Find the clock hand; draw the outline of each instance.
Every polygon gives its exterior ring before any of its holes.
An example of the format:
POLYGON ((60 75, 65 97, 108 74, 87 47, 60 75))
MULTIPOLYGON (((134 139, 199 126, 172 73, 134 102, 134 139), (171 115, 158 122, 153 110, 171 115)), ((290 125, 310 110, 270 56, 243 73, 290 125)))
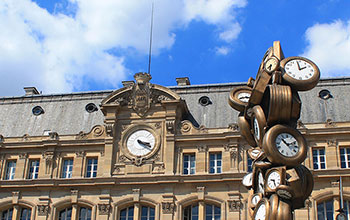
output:
POLYGON ((146 142, 144 142, 138 139, 137 142, 142 145, 147 146, 145 147, 151 148, 151 147, 150 143, 146 142))
POLYGON ((297 65, 299 70, 301 70, 300 66, 298 61, 296 61, 297 65))

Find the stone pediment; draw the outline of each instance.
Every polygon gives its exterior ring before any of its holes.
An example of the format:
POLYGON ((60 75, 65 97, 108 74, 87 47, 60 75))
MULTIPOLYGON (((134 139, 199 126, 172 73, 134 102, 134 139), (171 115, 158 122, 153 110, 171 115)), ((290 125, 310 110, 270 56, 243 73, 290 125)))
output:
POLYGON ((124 107, 126 106, 133 109, 140 117, 143 117, 153 105, 165 103, 182 103, 182 106, 187 110, 186 104, 181 100, 180 96, 171 90, 165 87, 158 85, 149 83, 151 76, 146 73, 138 73, 134 75, 136 82, 130 82, 122 88, 115 91, 108 96, 103 100, 102 99, 101 108, 102 111, 106 116, 108 107, 124 107))

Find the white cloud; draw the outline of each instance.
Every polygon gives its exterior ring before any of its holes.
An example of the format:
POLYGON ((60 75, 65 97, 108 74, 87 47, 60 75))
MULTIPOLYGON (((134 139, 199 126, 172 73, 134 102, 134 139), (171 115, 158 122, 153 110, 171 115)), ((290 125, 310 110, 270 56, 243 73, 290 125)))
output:
POLYGON ((319 67, 321 72, 321 77, 328 77, 350 75, 350 21, 342 21, 338 20, 328 24, 317 24, 309 28, 306 32, 306 38, 308 42, 308 46, 303 54, 303 56, 307 57, 314 61, 319 67))
POLYGON ((230 52, 230 48, 223 46, 221 47, 216 47, 215 50, 217 55, 226 55, 230 52))
MULTIPOLYGON (((22 94, 21 87, 28 86, 36 86, 45 93, 58 92, 67 92, 84 89, 88 89, 85 80, 117 87, 118 83, 131 73, 125 65, 124 61, 127 57, 127 50, 132 49, 141 54, 148 54, 151 0, 64 0, 56 4, 55 13, 50 13, 30 0, 0 0, 0 77, 0 96, 22 94), (117 51, 118 55, 107 52, 112 50, 117 51)), ((246 0, 183 0, 179 1, 167 0, 157 0, 155 4, 153 50, 155 54, 160 53, 162 49, 170 49, 176 40, 175 31, 180 28, 185 29, 191 21, 201 21, 214 26, 219 33, 219 39, 229 42, 236 39, 241 29, 234 16, 234 9, 246 6, 246 0)))

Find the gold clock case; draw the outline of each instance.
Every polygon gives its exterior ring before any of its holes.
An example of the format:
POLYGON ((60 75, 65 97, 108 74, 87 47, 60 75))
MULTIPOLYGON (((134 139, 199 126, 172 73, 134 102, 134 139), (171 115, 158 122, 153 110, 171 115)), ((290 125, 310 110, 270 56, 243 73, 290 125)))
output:
POLYGON ((309 59, 302 57, 292 56, 294 57, 289 57, 281 61, 280 64, 283 70, 282 75, 282 77, 284 81, 295 89, 299 91, 306 91, 311 89, 315 87, 317 84, 319 80, 320 76, 320 71, 317 65, 309 59), (286 73, 285 68, 286 63, 290 61, 295 59, 299 59, 304 61, 310 64, 314 70, 314 75, 310 78, 306 80, 298 80, 293 78, 286 73))
POLYGON ((276 194, 280 197, 284 199, 290 200, 290 199, 294 198, 294 189, 291 187, 287 185, 279 185, 276 189, 276 194))
POLYGON ((267 169, 271 167, 272 165, 270 162, 266 161, 254 161, 254 166, 258 168, 265 169, 267 169))
POLYGON ((261 103, 265 90, 267 86, 271 79, 271 75, 265 71, 263 70, 261 71, 260 71, 255 81, 251 95, 249 100, 249 104, 252 105, 257 105, 261 103))
POLYGON ((311 193, 313 189, 314 183, 312 174, 308 168, 302 165, 300 165, 294 168, 298 174, 299 178, 299 181, 293 181, 288 183, 293 189, 295 192, 295 196, 292 201, 293 203, 293 207, 294 209, 303 208, 304 206, 304 201, 308 198, 311 193))
POLYGON ((279 201, 279 196, 278 198, 277 194, 272 194, 270 198, 270 208, 271 206, 270 219, 268 220, 277 220, 277 216, 279 201))
POLYGON ((269 58, 268 58, 264 64, 264 70, 269 73, 271 74, 273 72, 277 70, 278 70, 279 66, 280 66, 279 63, 280 63, 278 59, 276 57, 272 56, 269 58), (274 62, 275 64, 272 66, 271 66, 270 62, 274 62))
POLYGON ((265 134, 266 120, 264 112, 260 105, 257 105, 253 107, 253 110, 251 118, 251 127, 254 135, 253 136, 258 146, 261 147, 263 138, 265 134), (254 123, 256 117, 258 124, 259 133, 260 138, 258 140, 255 133, 255 130, 254 123))
POLYGON ((271 163, 284 165, 290 167, 296 166, 300 164, 305 160, 307 153, 307 146, 306 141, 302 135, 299 131, 291 127, 285 125, 277 124, 269 129, 265 135, 263 141, 263 149, 267 157, 271 163), (288 133, 292 135, 296 140, 298 142, 299 150, 295 156, 289 157, 284 156, 280 153, 276 147, 276 137, 282 133, 288 133))
POLYGON ((259 202, 263 197, 263 194, 261 193, 253 193, 255 194, 250 194, 248 198, 248 207, 252 209, 253 209, 255 208, 257 204, 254 205, 252 202, 253 197, 257 195, 257 196, 261 197, 260 198, 259 202))
POLYGON ((291 205, 290 203, 281 199, 279 199, 279 202, 277 211, 276 220, 292 220, 293 218, 292 216, 291 205))
MULTIPOLYGON (((254 193, 259 193, 258 190, 258 186, 259 176, 258 178, 259 171, 262 175, 264 179, 265 175, 265 173, 266 169, 261 168, 254 166, 253 169, 252 175, 253 173, 252 180, 252 187, 254 191, 254 193)), ((264 180, 264 190, 265 191, 265 178, 264 180)), ((264 196, 265 192, 263 194, 264 196)))
POLYGON ((291 87, 287 85, 280 85, 274 84, 272 85, 268 85, 268 88, 267 88, 263 98, 262 107, 267 116, 266 119, 267 120, 267 124, 270 126, 278 122, 281 123, 281 122, 285 122, 286 123, 290 121, 292 110, 292 97, 293 99, 291 87))
MULTIPOLYGON (((256 206, 255 210, 254 208, 253 218, 251 218, 255 220, 255 217, 260 206, 260 205, 265 204, 266 212, 265 216, 265 220, 269 220, 270 218, 270 209, 271 209, 270 205, 270 201, 266 198, 262 198, 258 203, 256 206)), ((262 218, 261 220, 263 220, 262 218)))
POLYGON ((238 97, 239 94, 245 92, 243 93, 247 93, 251 94, 252 90, 250 87, 246 86, 242 86, 234 89, 230 91, 228 102, 231 107, 240 112, 243 112, 245 108, 248 104, 248 102, 246 103, 241 101, 238 97))
POLYGON ((265 192, 268 193, 272 193, 276 192, 277 186, 276 189, 272 189, 269 187, 267 182, 268 180, 269 175, 273 172, 278 172, 281 180, 280 185, 285 185, 286 183, 286 167, 284 166, 280 167, 275 167, 268 170, 267 171, 265 175, 265 192))
POLYGON ((240 129, 240 132, 242 136, 243 136, 250 146, 255 147, 256 145, 256 143, 251 133, 251 130, 249 122, 246 120, 244 116, 240 114, 242 116, 238 116, 237 123, 240 129))
POLYGON ((283 60, 284 58, 284 56, 280 42, 281 41, 274 41, 273 44, 272 54, 280 60, 283 60))
POLYGON ((252 148, 248 149, 247 154, 248 152, 249 157, 253 160, 260 160, 265 158, 265 154, 263 150, 261 148, 257 147, 256 148, 252 148))
POLYGON ((130 159, 137 158, 149 159, 151 157, 159 150, 160 146, 160 134, 155 132, 156 129, 148 125, 144 124, 134 124, 129 127, 123 132, 121 142, 122 140, 121 152, 125 154, 124 155, 130 159), (147 154, 142 156, 138 156, 133 154, 128 150, 127 145, 127 141, 131 134, 139 130, 146 130, 150 132, 155 138, 155 144, 152 150, 147 154))

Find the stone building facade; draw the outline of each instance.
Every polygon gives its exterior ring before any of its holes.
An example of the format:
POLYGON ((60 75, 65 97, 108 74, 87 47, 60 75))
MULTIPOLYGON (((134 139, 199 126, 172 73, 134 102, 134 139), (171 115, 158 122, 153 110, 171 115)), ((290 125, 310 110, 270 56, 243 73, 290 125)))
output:
MULTIPOLYGON (((36 219, 40 220, 67 219, 125 220, 134 219, 149 220, 242 219, 249 219, 247 208, 247 191, 241 183, 242 177, 249 171, 251 164, 246 152, 249 147, 240 136, 236 122, 237 113, 227 105, 229 91, 243 83, 200 85, 190 85, 188 78, 177 78, 178 85, 169 88, 150 83, 147 74, 135 74, 135 81, 123 82, 124 87, 115 91, 105 91, 47 95, 39 94, 35 88, 26 88, 26 96, 0 98, 0 219, 36 219)), ((301 117, 298 127, 307 139, 309 150, 305 164, 313 172, 315 183, 314 190, 303 209, 295 211, 295 219, 325 219, 327 215, 335 218, 339 204, 339 177, 343 176, 343 190, 345 209, 350 205, 350 113, 349 106, 350 78, 330 79, 321 79, 319 85, 310 91, 300 94, 303 103, 301 117)))

